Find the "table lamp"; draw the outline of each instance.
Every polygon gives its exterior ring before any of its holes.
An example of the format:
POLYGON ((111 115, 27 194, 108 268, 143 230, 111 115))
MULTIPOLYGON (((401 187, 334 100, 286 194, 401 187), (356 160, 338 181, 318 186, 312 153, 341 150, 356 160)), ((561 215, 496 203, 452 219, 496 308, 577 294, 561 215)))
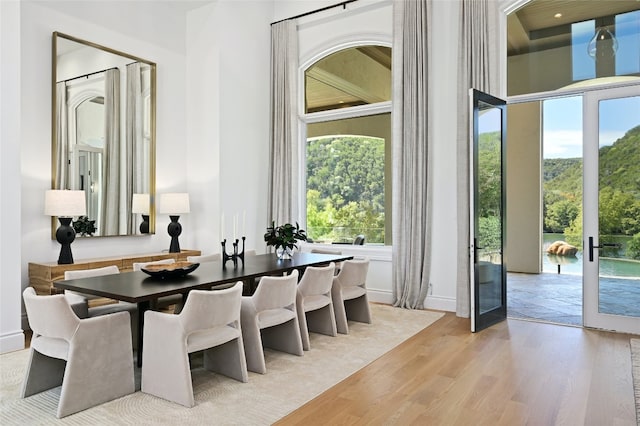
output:
POLYGON ((149 234, 149 223, 150 201, 150 195, 146 193, 140 194, 133 194, 132 203, 132 213, 140 213, 143 220, 139 227, 140 233, 145 234, 149 234))
POLYGON ((164 214, 168 214, 171 220, 168 226, 168 234, 172 237, 169 250, 170 253, 180 253, 180 248, 178 238, 182 231, 182 226, 178 223, 179 215, 191 212, 190 211, 189 198, 189 193, 167 193, 163 194, 160 194, 159 203, 159 213, 164 214))
POLYGON ((72 217, 86 215, 86 205, 85 192, 80 190, 47 190, 45 194, 45 215, 58 217, 60 225, 56 232, 56 239, 61 245, 58 264, 73 264, 73 258, 70 245, 74 240, 76 233, 71 224, 72 217))

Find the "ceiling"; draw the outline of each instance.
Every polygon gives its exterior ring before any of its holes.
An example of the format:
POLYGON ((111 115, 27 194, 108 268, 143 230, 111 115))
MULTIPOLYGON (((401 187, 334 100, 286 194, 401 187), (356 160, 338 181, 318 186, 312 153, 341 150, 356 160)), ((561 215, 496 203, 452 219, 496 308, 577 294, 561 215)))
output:
POLYGON ((541 50, 569 44, 571 35, 570 30, 570 24, 577 22, 614 15, 635 10, 640 10, 640 0, 552 0, 534 0, 508 16, 508 56, 520 54, 535 50, 541 50), (563 16, 557 18, 553 16, 559 13, 563 16))
POLYGON ((305 72, 306 111, 310 113, 327 110, 375 103, 390 100, 391 74, 391 48, 371 45, 347 49, 335 53, 317 62, 305 72))

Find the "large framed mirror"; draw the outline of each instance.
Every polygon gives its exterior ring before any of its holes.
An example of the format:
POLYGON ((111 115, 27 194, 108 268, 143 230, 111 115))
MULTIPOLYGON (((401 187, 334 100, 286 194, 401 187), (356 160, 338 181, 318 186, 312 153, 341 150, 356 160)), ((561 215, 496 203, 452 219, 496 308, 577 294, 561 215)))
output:
MULTIPOLYGON (((114 236, 151 234, 155 232, 155 184, 156 64, 142 58, 54 31, 52 41, 52 189, 70 189, 86 191, 87 215, 80 222, 74 217, 77 232, 81 228, 80 224, 93 221, 88 233, 78 232, 78 236, 114 236)), ((57 228, 57 222, 52 220, 52 236, 57 228)))

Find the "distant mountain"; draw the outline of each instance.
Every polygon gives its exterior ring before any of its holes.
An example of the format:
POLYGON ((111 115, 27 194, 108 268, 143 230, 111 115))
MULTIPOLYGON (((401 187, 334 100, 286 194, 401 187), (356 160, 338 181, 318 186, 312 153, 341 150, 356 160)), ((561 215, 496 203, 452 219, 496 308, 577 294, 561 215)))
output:
POLYGON ((621 138, 616 141, 613 145, 600 148, 600 187, 609 186, 627 192, 631 192, 640 198, 640 125, 629 131, 621 138))
POLYGON ((545 183, 550 181, 560 175, 569 168, 581 162, 581 158, 556 158, 552 159, 543 159, 543 180, 545 183))
MULTIPOLYGON (((615 141, 612 145, 600 148, 599 162, 600 172, 600 188, 608 186, 620 190, 633 193, 636 197, 640 199, 640 125, 628 131, 623 137, 615 141)), ((580 194, 582 193, 582 159, 577 158, 569 159, 544 159, 544 179, 546 191, 580 194)))

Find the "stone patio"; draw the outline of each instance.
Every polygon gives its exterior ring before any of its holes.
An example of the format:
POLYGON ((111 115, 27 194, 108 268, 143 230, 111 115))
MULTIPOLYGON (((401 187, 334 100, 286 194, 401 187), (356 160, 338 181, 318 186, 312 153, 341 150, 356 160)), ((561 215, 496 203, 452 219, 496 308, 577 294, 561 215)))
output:
MULTIPOLYGON (((507 278, 507 316, 513 318, 528 319, 554 323, 578 326, 582 326, 582 276, 578 275, 549 273, 535 274, 513 273, 509 272, 507 278)), ((610 278, 600 278, 600 289, 601 312, 626 315, 640 317, 640 279, 610 278)))

